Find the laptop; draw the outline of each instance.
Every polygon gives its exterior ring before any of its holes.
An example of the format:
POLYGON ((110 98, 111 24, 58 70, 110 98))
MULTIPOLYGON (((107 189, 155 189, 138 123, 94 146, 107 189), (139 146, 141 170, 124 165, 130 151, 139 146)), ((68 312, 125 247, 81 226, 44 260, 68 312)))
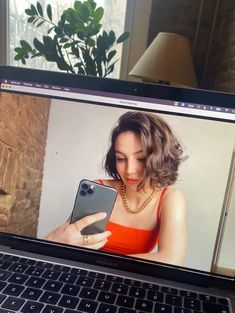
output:
MULTIPOLYGON (((140 83, 31 69, 1 66, 0 71, 0 238, 0 313, 16 312, 69 313, 81 312, 112 313, 156 312, 177 313, 235 313, 235 233, 234 229, 235 215, 235 96, 230 94, 146 83, 140 83), (186 201, 188 243, 185 260, 181 265, 110 252, 46 239, 49 233, 67 221, 71 215, 79 183, 82 179, 95 180, 108 178, 103 168, 103 161, 109 145, 111 131, 119 118, 128 111, 149 113, 159 116, 167 122, 180 140, 186 157, 180 166, 176 184, 184 194, 186 201)), ((152 253, 159 253, 155 246, 152 253)))

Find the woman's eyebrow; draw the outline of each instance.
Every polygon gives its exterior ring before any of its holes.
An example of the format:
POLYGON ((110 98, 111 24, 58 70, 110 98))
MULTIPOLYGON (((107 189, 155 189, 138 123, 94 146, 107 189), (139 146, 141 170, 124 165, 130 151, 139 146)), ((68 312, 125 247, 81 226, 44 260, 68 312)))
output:
MULTIPOLYGON (((115 153, 119 153, 120 154, 125 155, 125 153, 118 150, 115 150, 115 153)), ((135 152, 132 154, 136 154, 143 153, 143 150, 139 150, 135 152)))

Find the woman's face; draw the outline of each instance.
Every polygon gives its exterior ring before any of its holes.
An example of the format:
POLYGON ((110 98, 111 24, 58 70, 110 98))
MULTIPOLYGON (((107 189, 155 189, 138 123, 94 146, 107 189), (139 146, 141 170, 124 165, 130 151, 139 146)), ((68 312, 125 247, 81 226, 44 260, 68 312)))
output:
POLYGON ((128 188, 136 191, 139 184, 143 179, 144 175, 145 163, 145 157, 142 148, 140 139, 138 135, 131 131, 127 131, 118 135, 115 144, 116 168, 119 175, 126 186, 128 188))

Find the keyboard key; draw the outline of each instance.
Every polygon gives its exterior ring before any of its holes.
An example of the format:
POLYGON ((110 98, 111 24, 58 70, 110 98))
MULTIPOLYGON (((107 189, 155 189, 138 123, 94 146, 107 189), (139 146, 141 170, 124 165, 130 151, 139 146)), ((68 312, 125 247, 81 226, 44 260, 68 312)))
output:
POLYGON ((85 276, 80 276, 76 282, 76 284, 82 286, 91 287, 93 285, 94 281, 94 279, 93 278, 83 277, 85 276))
POLYGON ((44 289, 48 291, 58 292, 62 287, 64 285, 60 282, 52 281, 53 280, 48 280, 45 284, 43 288, 44 289))
POLYGON ((215 303, 216 301, 216 297, 214 296, 201 294, 199 295, 199 299, 204 301, 211 302, 215 303))
POLYGON ((153 312, 159 312, 170 313, 174 312, 172 310, 172 307, 168 305, 157 303, 156 303, 155 307, 155 311, 153 312))
POLYGON ((200 311, 201 309, 201 305, 199 300, 189 299, 190 298, 185 298, 184 301, 184 307, 188 309, 200 311))
POLYGON ((4 270, 0 270, 0 279, 1 281, 5 281, 11 274, 12 273, 4 270))
POLYGON ((2 259, 4 260, 13 261, 11 262, 16 262, 21 258, 17 257, 19 256, 9 255, 6 254, 2 256, 2 259))
POLYGON ((78 275, 85 276, 88 274, 88 271, 82 269, 76 268, 72 268, 71 271, 71 273, 78 275))
POLYGON ((63 309, 61 308, 49 305, 48 305, 43 309, 42 313, 62 313, 63 311, 63 309))
POLYGON ((5 269, 9 268, 12 264, 12 262, 8 261, 0 260, 0 269, 4 270, 5 269))
POLYGON ((134 303, 134 298, 121 295, 119 295, 117 299, 116 305, 117 304, 119 306, 130 308, 132 308, 134 303))
POLYGON ((43 308, 43 304, 36 302, 32 301, 28 301, 28 303, 27 301, 23 307, 22 306, 21 312, 26 313, 37 313, 41 312, 42 308, 43 308))
POLYGON ((13 273, 15 274, 12 274, 10 278, 9 277, 8 282, 13 283, 22 284, 26 283, 25 282, 28 278, 28 276, 23 274, 13 273))
POLYGON ((153 304, 153 302, 147 300, 137 299, 135 307, 138 311, 139 310, 146 312, 152 312, 153 304))
POLYGON ((225 306, 223 306, 219 304, 208 302, 204 302, 202 306, 204 311, 210 313, 229 313, 229 308, 225 306))
POLYGON ((146 289, 153 290, 159 290, 159 285, 150 283, 143 283, 143 287, 146 289))
POLYGON ((84 312, 92 313, 95 312, 96 309, 98 305, 98 303, 94 301, 82 299, 78 307, 78 310, 80 310, 84 312))
POLYGON ((106 291, 110 291, 109 290, 111 286, 111 282, 103 280, 96 280, 95 284, 94 284, 93 288, 100 290, 106 291))
POLYGON ((66 308, 75 309, 79 301, 79 299, 78 298, 66 295, 63 295, 59 303, 58 304, 58 305, 66 308))
POLYGON ((107 292, 100 292, 98 299, 98 301, 107 303, 112 304, 115 302, 117 295, 113 293, 107 292))
POLYGON ((46 270, 42 275, 41 277, 47 279, 56 280, 61 274, 61 272, 52 270, 46 270))
POLYGON ((25 301, 22 299, 17 298, 13 297, 8 297, 4 302, 1 307, 5 309, 16 311, 20 309, 20 308, 24 303, 25 301))
POLYGON ((142 284, 138 281, 130 279, 125 279, 124 281, 124 285, 125 284, 133 286, 140 287, 141 285, 142 284))
POLYGON ((62 265, 54 265, 54 270, 56 270, 62 272, 69 272, 70 271, 70 267, 62 265))
POLYGON ((162 303, 164 298, 164 294, 162 292, 154 291, 150 290, 147 295, 147 299, 153 301, 159 302, 162 303))
POLYGON ((52 292, 46 291, 45 291, 39 300, 39 301, 44 303, 53 305, 57 304, 57 303, 61 296, 60 295, 60 294, 52 292))
POLYGON ((65 294, 73 296, 77 296, 79 291, 80 291, 80 287, 78 286, 67 284, 65 285, 64 286, 61 291, 62 294, 65 294))
POLYGON ((178 293, 178 289, 173 288, 169 287, 162 286, 161 289, 161 291, 167 293, 177 295, 178 293))
POLYGON ((146 292, 143 288, 131 287, 129 293, 129 295, 135 297, 140 298, 144 298, 146 293, 146 292))
POLYGON ((182 306, 182 298, 179 296, 178 296, 167 294, 165 299, 165 303, 168 304, 176 306, 182 306))
POLYGON ((128 291, 128 287, 129 288, 127 285, 119 284, 114 283, 112 287, 111 291, 118 294, 122 294, 126 295, 128 291))
POLYGON ((1 289, 2 291, 3 287, 4 289, 7 284, 8 283, 0 281, 0 291, 1 289))
POLYGON ((41 288, 44 284, 46 280, 41 278, 31 277, 30 277, 26 283, 25 282, 26 286, 38 288, 41 288))
POLYGON ((197 294, 194 292, 184 290, 180 290, 180 295, 184 297, 196 299, 197 298, 197 294))
POLYGON ((21 297, 29 300, 34 300, 34 301, 38 300, 41 295, 43 291, 39 289, 32 288, 28 288, 22 293, 21 297))
POLYGON ((35 265, 36 264, 36 260, 29 259, 25 258, 21 258, 19 261, 19 263, 22 263, 28 265, 35 265))
POLYGON ((28 267, 28 265, 18 263, 14 263, 16 264, 13 264, 10 266, 8 270, 12 272, 22 273, 26 272, 25 271, 28 267))
POLYGON ((7 296, 5 295, 0 294, 0 303, 1 303, 5 300, 7 296))
POLYGON ((40 275, 44 272, 44 268, 34 267, 36 266, 30 266, 25 272, 25 274, 35 276, 37 277, 42 276, 40 275))
POLYGON ((98 293, 98 291, 94 289, 87 288, 83 288, 80 293, 79 296, 79 297, 92 300, 95 300, 98 293))
POLYGON ((44 268, 49 269, 53 267, 53 264, 47 262, 41 261, 37 261, 36 264, 36 266, 44 268))
POLYGON ((3 294, 14 296, 16 297, 17 296, 25 289, 25 287, 20 285, 13 284, 9 284, 2 292, 3 292, 3 294))
POLYGON ((88 275, 90 277, 103 280, 105 278, 105 274, 96 272, 89 272, 88 275))
POLYGON ((68 283, 73 284, 77 278, 77 275, 69 273, 64 273, 59 277, 59 281, 66 283, 68 283))
POLYGON ((106 279, 109 281, 118 283, 122 283, 123 282, 123 278, 116 276, 111 275, 107 275, 106 279))
POLYGON ((97 313, 116 313, 117 311, 117 307, 112 305, 106 304, 101 303, 99 307, 97 313))
POLYGON ((224 298, 219 298, 218 301, 220 304, 224 304, 222 305, 228 306, 228 299, 224 298))

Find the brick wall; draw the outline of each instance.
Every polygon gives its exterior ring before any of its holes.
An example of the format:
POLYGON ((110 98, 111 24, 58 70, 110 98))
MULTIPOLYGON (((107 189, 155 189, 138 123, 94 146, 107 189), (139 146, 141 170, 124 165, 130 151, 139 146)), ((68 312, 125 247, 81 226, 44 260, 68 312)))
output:
POLYGON ((217 2, 217 0, 209 0, 203 1, 203 8, 201 14, 199 26, 197 30, 197 24, 199 16, 201 0, 153 0, 150 20, 149 33, 149 43, 154 39, 158 32, 173 32, 187 37, 191 43, 193 54, 196 72, 200 88, 228 91, 230 92, 235 91, 234 77, 235 65, 235 41, 233 33, 235 26, 235 5, 234 0, 221 0, 217 2), (209 56, 207 63, 207 56, 210 36, 212 28, 214 14, 218 3, 220 3, 216 20, 215 29, 209 56))
POLYGON ((0 231, 17 233, 22 235, 33 236, 37 235, 37 228, 41 190, 45 149, 50 103, 48 99, 36 97, 23 96, 12 94, 1 93, 0 96, 0 231))

